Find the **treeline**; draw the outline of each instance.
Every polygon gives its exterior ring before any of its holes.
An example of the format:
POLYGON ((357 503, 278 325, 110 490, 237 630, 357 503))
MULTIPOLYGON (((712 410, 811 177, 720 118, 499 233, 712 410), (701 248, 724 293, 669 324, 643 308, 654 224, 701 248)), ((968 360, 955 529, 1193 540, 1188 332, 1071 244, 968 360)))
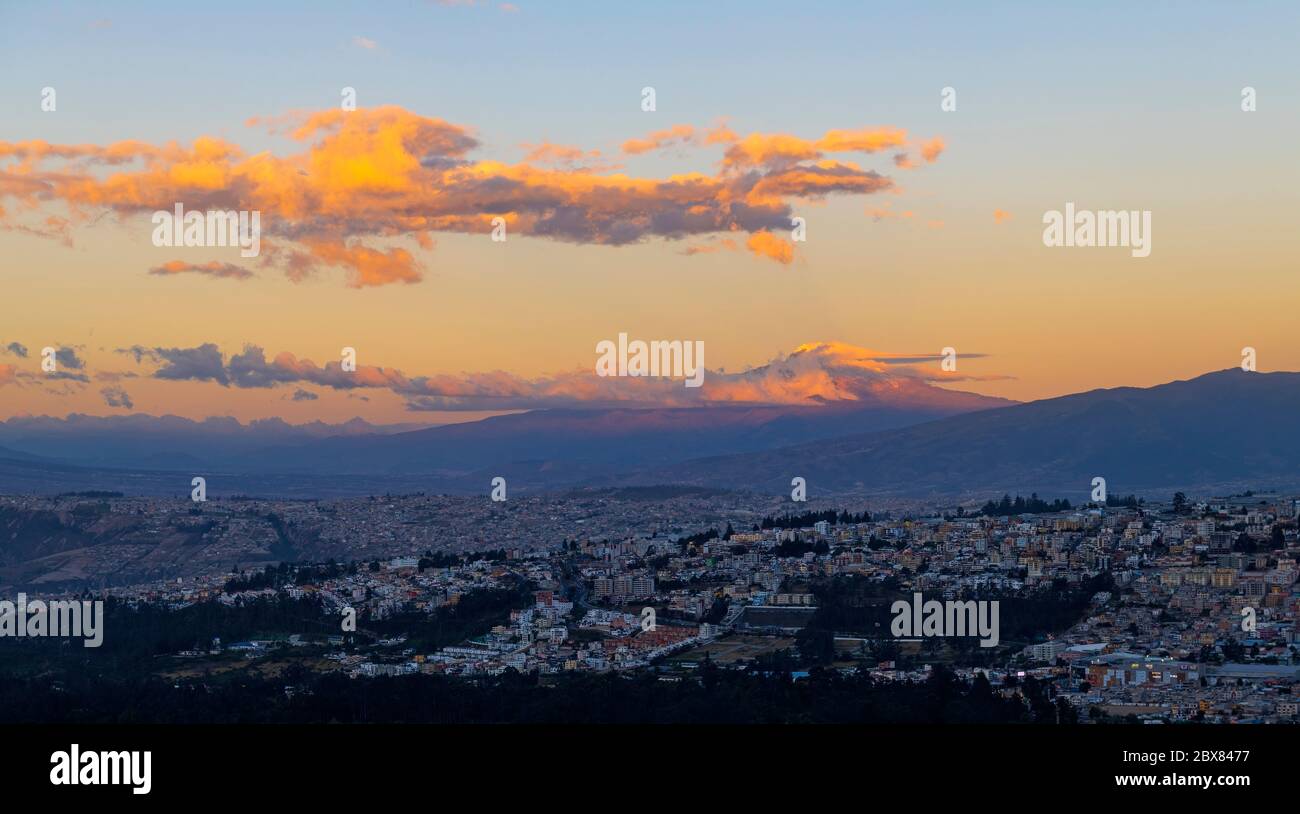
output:
MULTIPOLYGON (((889 636, 890 604, 905 595, 899 581, 892 576, 882 580, 875 580, 859 575, 840 575, 831 578, 815 580, 809 588, 817 600, 817 609, 806 628, 812 631, 824 631, 830 634, 857 634, 868 638, 889 636)), ((831 655, 821 651, 818 656, 831 655)))
POLYGON ((1078 715, 1061 699, 1050 698, 1050 687, 1027 678, 1010 699, 994 691, 982 674, 967 684, 941 665, 921 682, 876 682, 866 673, 814 669, 806 679, 793 680, 789 672, 722 670, 706 660, 697 679, 663 683, 654 673, 569 674, 544 687, 537 674, 508 673, 478 682, 431 675, 350 679, 338 673, 317 674, 293 665, 276 678, 247 674, 238 681, 220 683, 142 678, 123 680, 81 674, 58 688, 37 677, 12 683, 0 697, 0 723, 32 722, 57 723, 443 723, 637 724, 646 723, 855 723, 896 724, 985 723, 1076 723, 1078 715))
POLYGON ((1145 504, 1143 499, 1131 494, 1125 497, 1117 497, 1108 495, 1106 499, 1106 506, 1111 507, 1137 508, 1145 504))
POLYGON ((426 551, 418 560, 418 570, 422 572, 431 568, 446 568, 458 566, 481 560, 489 562, 499 562, 508 559, 508 552, 504 549, 485 550, 485 551, 460 554, 448 552, 438 552, 426 551))
POLYGON ((830 553, 829 545, 823 540, 819 540, 815 543, 798 540, 788 540, 780 543, 774 552, 778 558, 796 558, 801 557, 806 553, 811 552, 819 556, 830 553))
MULTIPOLYGON (((977 514, 985 516, 1009 516, 1021 514, 1035 514, 1068 511, 1073 508, 1069 500, 1057 499, 1048 502, 1038 497, 1036 492, 1026 499, 1018 495, 1013 499, 1006 493, 1000 501, 989 500, 977 514)), ((1108 496, 1105 502, 1106 507, 1123 508, 1136 508, 1144 506, 1145 500, 1134 495, 1124 497, 1108 496)), ((1179 508, 1176 500, 1175 509, 1179 508)))
MULTIPOLYGON (((1001 643, 999 648, 981 648, 974 637, 945 637, 927 640, 922 645, 947 648, 946 656, 956 663, 988 666, 1003 648, 1018 649, 1069 628, 1083 616, 1096 592, 1114 590, 1114 580, 1109 572, 1105 572, 1074 585, 1061 578, 1029 594, 987 592, 961 598, 999 602, 999 636, 1001 643)), ((810 663, 827 664, 834 660, 833 635, 858 635, 874 641, 870 652, 881 660, 897 658, 898 650, 890 631, 893 616, 889 610, 893 602, 900 599, 911 600, 911 592, 903 589, 894 576, 878 582, 859 575, 843 575, 815 581, 810 587, 818 602, 817 610, 798 638, 800 654, 810 663)), ((938 598, 927 594, 924 599, 938 598)))
POLYGON ((287 586, 313 584, 321 581, 357 573, 357 566, 354 562, 346 565, 331 561, 325 563, 317 564, 280 563, 266 566, 262 570, 249 573, 242 571, 225 582, 224 591, 229 594, 243 591, 273 589, 279 589, 287 586))
POLYGON ((443 606, 428 614, 415 612, 392 615, 378 620, 368 620, 363 623, 366 630, 381 636, 407 635, 405 646, 427 653, 488 632, 494 626, 508 622, 510 611, 524 608, 533 603, 535 585, 520 580, 514 587, 506 589, 476 589, 460 596, 456 604, 443 606))
POLYGON ((845 511, 823 510, 825 511, 810 511, 795 515, 784 515, 779 517, 769 516, 764 517, 759 526, 760 530, 805 528, 812 527, 815 523, 823 521, 833 524, 854 524, 871 522, 872 518, 870 512, 866 511, 856 514, 845 511))
MULTIPOLYGON (((126 677, 149 674, 161 666, 155 659, 191 649, 208 650, 216 637, 225 645, 244 639, 266 637, 283 639, 294 633, 310 639, 342 634, 341 618, 315 596, 292 598, 283 593, 227 604, 210 600, 176 609, 155 603, 133 605, 112 596, 104 600, 101 646, 84 648, 80 639, 0 637, 0 680, 9 681, 30 673, 66 679, 83 672, 126 677)), ((510 611, 532 604, 534 585, 521 581, 506 589, 476 589, 461 596, 457 603, 427 613, 405 613, 378 620, 360 618, 358 632, 348 635, 356 641, 407 633, 409 646, 428 652, 486 633, 493 626, 507 621, 510 611)), ((278 566, 266 569, 278 579, 294 572, 278 566)))
POLYGON ((677 544, 683 552, 687 550, 693 545, 698 545, 716 539, 729 540, 732 533, 732 529, 729 523, 725 531, 720 533, 717 529, 709 529, 695 534, 682 537, 677 540, 677 544))
POLYGON ((998 516, 1009 516, 1021 514, 1034 514, 1067 511, 1072 508, 1069 500, 1057 499, 1049 503, 1039 498, 1036 492, 1026 499, 1018 495, 1013 499, 1005 493, 1001 501, 996 502, 990 499, 982 508, 980 514, 991 517, 998 516))
POLYGON ((314 597, 291 598, 282 594, 229 605, 211 600, 176 609, 153 603, 133 605, 114 597, 103 598, 102 641, 99 647, 84 647, 81 639, 0 637, 0 676, 7 681, 29 672, 45 675, 46 680, 71 678, 83 673, 132 676, 143 675, 159 668, 155 658, 190 649, 209 649, 215 636, 221 638, 223 644, 259 636, 317 635, 340 632, 339 615, 328 613, 322 603, 314 597))
POLYGON ((1092 598, 1098 592, 1114 592, 1115 585, 1111 572, 1106 571, 1074 584, 1059 577, 1049 585, 1027 596, 990 594, 979 598, 999 600, 1001 636, 1005 643, 1022 647, 1043 639, 1047 633, 1058 633, 1076 624, 1088 608, 1092 598))

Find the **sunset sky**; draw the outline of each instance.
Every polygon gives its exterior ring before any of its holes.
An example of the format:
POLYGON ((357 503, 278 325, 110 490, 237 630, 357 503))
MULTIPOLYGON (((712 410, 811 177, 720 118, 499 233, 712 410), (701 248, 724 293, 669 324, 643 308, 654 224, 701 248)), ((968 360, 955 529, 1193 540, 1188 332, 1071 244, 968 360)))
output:
POLYGON ((494 410, 593 403, 810 403, 912 379, 1021 401, 1119 385, 1146 386, 1239 365, 1243 346, 1257 349, 1260 370, 1300 370, 1300 231, 1295 222, 1300 166, 1291 156, 1300 135, 1300 9, 1291 3, 1233 5, 1091 3, 1069 11, 1032 4, 916 4, 868 9, 845 3, 662 3, 635 9, 616 3, 518 1, 367 4, 7 3, 0 7, 0 416, 145 413, 289 420, 460 421, 494 410), (595 344, 622 333, 641 339, 703 340, 710 378, 697 396, 668 384, 596 379, 595 344), (259 209, 262 254, 242 259, 238 248, 155 248, 150 214, 180 201, 189 209, 259 209), (1151 210, 1152 254, 1139 259, 1123 248, 1045 248, 1042 215, 1069 202, 1081 209, 1151 210), (59 380, 41 374, 42 346, 71 349, 59 380), (356 348, 359 381, 336 371, 342 347, 356 348), (942 348, 958 350, 957 374, 939 371, 942 348), (790 217, 806 219, 807 241, 790 243, 790 217), (1241 111, 1242 87, 1255 87, 1258 110, 1241 111), (508 240, 493 242, 491 218, 506 218, 508 240), (940 110, 942 88, 956 89, 956 111, 940 110), (340 109, 342 88, 356 89, 357 110, 340 109), (656 110, 642 111, 644 86, 655 88, 656 110), (55 111, 41 109, 45 87, 56 90, 55 111))

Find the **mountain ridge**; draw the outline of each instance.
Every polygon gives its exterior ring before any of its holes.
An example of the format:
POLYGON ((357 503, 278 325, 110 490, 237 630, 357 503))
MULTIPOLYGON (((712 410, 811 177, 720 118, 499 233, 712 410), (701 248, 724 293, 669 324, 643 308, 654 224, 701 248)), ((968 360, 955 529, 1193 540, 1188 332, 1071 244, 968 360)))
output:
POLYGON ((1093 476, 1107 477, 1111 492, 1239 484, 1270 478, 1300 484, 1300 442, 1289 438, 1286 424, 1300 402, 1300 372, 1251 373, 1230 369, 1149 387, 1104 388, 985 411, 974 412, 895 430, 855 435, 752 454, 717 456, 631 476, 627 483, 659 482, 720 485, 769 492, 788 490, 791 477, 804 476, 810 486, 841 492, 957 493, 967 489, 1036 491, 1074 496, 1089 493, 1093 476))

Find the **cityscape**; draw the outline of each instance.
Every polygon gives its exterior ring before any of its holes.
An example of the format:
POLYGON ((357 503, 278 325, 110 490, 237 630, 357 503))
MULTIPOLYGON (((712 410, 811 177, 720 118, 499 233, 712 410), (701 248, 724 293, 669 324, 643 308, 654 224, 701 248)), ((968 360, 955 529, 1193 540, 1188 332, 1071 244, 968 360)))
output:
POLYGON ((1037 805, 1075 795, 1210 794, 1214 806, 1288 794, 1300 697, 1300 337, 1296 330, 1300 105, 1300 5, 1284 0, 1178 3, 857 2, 512 0, 10 1, 0 3, 0 735, 0 786, 98 806, 105 797, 219 805, 437 805, 452 793, 491 803, 624 805, 629 787, 663 807, 687 794, 707 805, 774 807, 778 795, 889 794, 940 806, 998 799, 1037 805))
POLYGON ((8 586, 50 599, 87 595, 85 574, 116 582, 88 591, 97 598, 174 612, 207 604, 229 609, 279 599, 310 601, 319 611, 299 627, 280 625, 243 639, 215 636, 158 656, 152 669, 163 677, 282 672, 290 665, 357 679, 426 674, 478 680, 513 672, 547 683, 572 673, 646 672, 668 682, 697 681, 703 664, 732 671, 767 670, 784 663, 796 681, 822 669, 864 675, 874 682, 925 683, 934 669, 949 669, 964 683, 982 676, 994 690, 1029 705, 1020 688, 1029 678, 1079 724, 1114 718, 1164 722, 1271 723, 1296 721, 1300 670, 1297 495, 1251 492, 1202 500, 1179 493, 1165 503, 1134 498, 1068 507, 1032 496, 941 509, 839 510, 751 496, 684 494, 667 498, 632 490, 496 503, 481 499, 409 496, 324 501, 194 501, 75 495, 0 499, 7 528, 48 519, 71 528, 134 526, 114 544, 37 559, 47 569, 32 584, 8 586), (900 637, 891 632, 886 600, 914 593, 942 600, 998 599, 1001 641, 987 651, 972 637, 900 637), (460 637, 430 648, 426 622, 462 607, 477 608, 460 637), (130 533, 163 543, 131 544, 130 533), (41 584, 78 585, 61 593, 41 584))

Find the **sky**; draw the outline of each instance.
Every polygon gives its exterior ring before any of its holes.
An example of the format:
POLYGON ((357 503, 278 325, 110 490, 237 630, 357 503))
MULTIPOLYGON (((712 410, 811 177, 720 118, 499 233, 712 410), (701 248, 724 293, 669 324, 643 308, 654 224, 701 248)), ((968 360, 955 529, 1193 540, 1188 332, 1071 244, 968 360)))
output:
POLYGON ((589 404, 821 403, 916 380, 1023 401, 1113 386, 1147 386, 1239 365, 1248 345, 1262 370, 1299 370, 1296 202, 1300 167, 1289 155, 1300 134, 1300 59, 1293 44, 1300 11, 1293 3, 1086 3, 1067 9, 1027 3, 655 3, 515 2, 161 4, 0 3, 0 348, 0 416, 140 413, 313 421, 440 422, 472 419, 499 410, 589 404), (618 338, 703 342, 709 376, 697 393, 670 382, 595 377, 596 344, 618 338), (174 206, 261 211, 261 253, 245 259, 235 247, 155 247, 151 214, 174 206), (1151 255, 1116 247, 1045 247, 1042 216, 1072 201, 1077 209, 1150 211, 1151 255), (41 348, 60 348, 60 376, 41 371, 41 348), (348 378, 338 367, 342 347, 355 348, 358 372, 348 378), (941 368, 943 348, 957 351, 956 371, 941 368), (1243 87, 1255 89, 1256 110, 1242 111, 1243 87), (803 218, 805 240, 792 240, 791 218, 803 218), (507 239, 493 241, 491 218, 500 216, 507 239), (356 110, 342 109, 343 88, 355 89, 356 110), (955 90, 955 110, 942 109, 944 88, 955 90), (643 110, 643 88, 654 88, 654 110, 643 110))

